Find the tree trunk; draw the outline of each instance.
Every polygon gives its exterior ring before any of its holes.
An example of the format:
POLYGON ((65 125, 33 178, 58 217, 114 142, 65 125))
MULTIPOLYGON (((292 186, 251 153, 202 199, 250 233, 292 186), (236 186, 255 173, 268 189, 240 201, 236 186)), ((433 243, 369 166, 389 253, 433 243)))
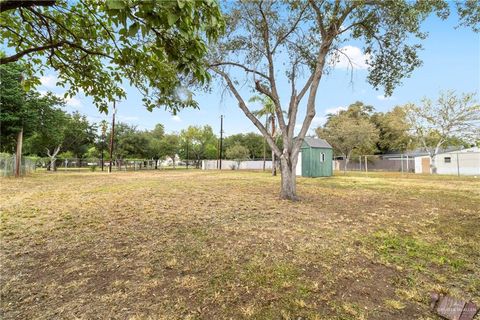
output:
POLYGON ((280 161, 281 171, 281 198, 295 201, 299 199, 296 194, 296 176, 294 168, 291 166, 291 162, 286 159, 282 157, 280 161))
POLYGON ((443 140, 440 140, 437 144, 433 152, 429 152, 430 158, 430 162, 431 174, 437 174, 436 157, 437 154, 439 153, 441 145, 443 144, 443 140))
POLYGON ((177 168, 175 166, 175 156, 172 157, 173 169, 177 168))
POLYGON ((54 156, 53 155, 50 159, 50 168, 52 171, 56 171, 57 170, 56 165, 56 157, 54 156))
POLYGON ((345 157, 344 170, 344 174, 346 174, 347 169, 349 161, 349 157, 347 156, 345 157))
POLYGON ((20 177, 21 171, 21 159, 22 155, 23 135, 23 126, 18 134, 17 139, 17 141, 15 163, 15 177, 20 177))
POLYGON ((275 153, 276 152, 272 151, 272 176, 276 176, 277 175, 276 168, 276 158, 275 153))
MULTIPOLYGON (((266 167, 266 146, 267 142, 265 138, 264 137, 263 144, 263 171, 265 171, 266 167)), ((265 127, 268 132, 268 121, 269 123, 268 115, 266 118, 265 127)))
MULTIPOLYGON (((277 175, 275 161, 275 154, 273 150, 272 151, 272 176, 276 176, 277 175)), ((275 137, 275 115, 273 114, 269 117, 271 117, 272 135, 272 137, 276 142, 275 137)))
POLYGON ((266 167, 266 143, 264 139, 263 146, 263 171, 265 171, 266 167))
POLYGON ((56 171, 56 157, 60 150, 61 146, 61 144, 54 149, 53 153, 50 153, 50 151, 47 147, 47 155, 50 159, 50 163, 49 166, 50 170, 56 171))
POLYGON ((437 173, 436 160, 435 161, 436 155, 432 155, 434 156, 430 156, 430 164, 431 172, 432 174, 436 174, 437 173))

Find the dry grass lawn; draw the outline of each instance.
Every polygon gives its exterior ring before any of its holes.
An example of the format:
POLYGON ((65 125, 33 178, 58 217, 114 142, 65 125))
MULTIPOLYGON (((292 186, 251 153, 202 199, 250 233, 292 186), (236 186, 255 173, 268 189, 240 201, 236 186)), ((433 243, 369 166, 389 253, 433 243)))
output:
POLYGON ((480 303, 480 179, 389 174, 352 175, 313 179, 298 179, 298 191, 303 201, 291 202, 278 200, 279 178, 260 172, 209 172, 180 170, 119 173, 41 173, 22 179, 2 179, 0 200, 1 220, 1 317, 5 319, 389 319, 437 319, 429 309, 429 292, 445 292, 480 303))

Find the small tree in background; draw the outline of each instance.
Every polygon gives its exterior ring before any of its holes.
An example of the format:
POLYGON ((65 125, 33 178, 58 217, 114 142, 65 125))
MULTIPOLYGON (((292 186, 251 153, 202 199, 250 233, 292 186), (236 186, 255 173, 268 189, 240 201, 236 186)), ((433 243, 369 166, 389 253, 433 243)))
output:
POLYGON ((227 149, 226 152, 226 157, 229 159, 235 160, 237 163, 237 169, 240 169, 241 162, 247 160, 249 156, 250 152, 249 152, 248 148, 245 147, 239 144, 235 144, 227 149))
POLYGON ((173 169, 176 166, 175 159, 179 151, 180 141, 180 137, 176 134, 167 134, 161 139, 159 144, 162 156, 167 156, 171 158, 173 163, 173 169))
POLYGON ((411 103, 406 105, 408 119, 414 133, 419 140, 424 150, 429 154, 432 173, 436 173, 436 169, 435 157, 446 142, 452 139, 471 141, 472 144, 480 138, 480 105, 476 102, 474 93, 467 93, 458 95, 453 91, 447 91, 441 92, 439 98, 435 101, 424 98, 420 106, 411 103))
POLYGON ((196 166, 199 169, 201 160, 209 158, 211 159, 215 158, 217 154, 217 150, 218 140, 212 129, 210 125, 206 125, 202 127, 198 126, 191 126, 181 131, 180 136, 182 148, 181 150, 182 156, 186 156, 186 149, 187 143, 189 150, 188 158, 194 158, 196 166))
MULTIPOLYGON (((252 112, 252 114, 260 118, 265 116, 265 128, 267 132, 270 124, 270 129, 271 135, 277 143, 279 133, 276 128, 275 105, 270 97, 266 96, 260 97, 262 96, 254 96, 249 99, 249 102, 261 102, 262 108, 258 110, 252 112)), ((276 173, 275 158, 275 153, 272 149, 271 153, 272 165, 272 176, 276 176, 277 172, 276 173)), ((266 158, 264 153, 264 169, 265 167, 265 158, 266 158)), ((264 150, 266 153, 266 146, 264 146, 264 150)), ((265 142, 267 141, 265 138, 265 142)))

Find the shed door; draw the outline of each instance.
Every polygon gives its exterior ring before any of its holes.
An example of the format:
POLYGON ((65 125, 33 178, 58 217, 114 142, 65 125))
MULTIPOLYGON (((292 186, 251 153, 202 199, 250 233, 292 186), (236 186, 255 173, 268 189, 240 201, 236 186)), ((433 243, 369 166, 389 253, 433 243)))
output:
POLYGON ((430 158, 426 157, 423 157, 422 160, 422 173, 430 173, 430 158))
POLYGON ((302 176, 302 152, 299 152, 298 157, 298 159, 296 167, 296 175, 298 176, 302 176))

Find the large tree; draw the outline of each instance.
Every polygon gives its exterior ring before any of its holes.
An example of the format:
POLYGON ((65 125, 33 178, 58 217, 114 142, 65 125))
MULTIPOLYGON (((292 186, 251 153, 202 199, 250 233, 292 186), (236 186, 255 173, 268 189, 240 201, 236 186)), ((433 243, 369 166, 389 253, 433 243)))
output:
POLYGON ((295 170, 301 145, 316 113, 315 101, 322 76, 342 57, 350 58, 341 46, 346 41, 350 39, 363 43, 363 50, 369 58, 365 63, 369 65, 367 81, 376 88, 383 88, 386 95, 390 95, 403 78, 408 77, 421 63, 417 53, 421 46, 416 40, 423 40, 427 35, 420 30, 420 25, 432 12, 444 18, 448 15, 449 7, 447 1, 371 1, 367 0, 351 1, 332 0, 328 1, 240 1, 226 4, 227 32, 219 44, 212 48, 209 59, 210 69, 226 86, 236 99, 240 108, 266 138, 269 145, 280 160, 282 177, 281 186, 281 198, 297 199, 295 170), (274 138, 261 121, 249 109, 245 95, 239 87, 239 83, 247 83, 250 89, 273 100, 278 125, 282 134, 283 145, 279 148, 275 143, 274 138), (295 133, 300 103, 305 103, 305 113, 300 123, 300 132, 295 133), (289 98, 280 91, 280 82, 288 82, 290 86, 289 98))
POLYGON ((249 152, 248 158, 257 159, 263 157, 264 153, 264 137, 261 135, 253 132, 249 132, 244 134, 243 133, 235 134, 229 136, 225 138, 223 142, 223 146, 225 150, 234 145, 239 144, 247 148, 249 152))
POLYGON ((96 132, 97 128, 95 124, 89 122, 86 116, 82 115, 78 112, 75 112, 68 117, 68 121, 64 139, 63 144, 64 149, 71 152, 75 158, 82 158, 89 148, 94 144, 96 136, 96 132))
POLYGON ((384 113, 382 112, 378 112, 372 115, 371 120, 379 130, 379 139, 377 143, 377 148, 380 153, 395 152, 402 152, 413 149, 416 145, 416 139, 410 132, 411 127, 406 116, 406 108, 401 106, 396 106, 390 111, 384 113))
POLYGON ((38 83, 38 77, 50 68, 58 72, 60 85, 68 87, 68 93, 73 96, 80 90, 93 98, 94 102, 100 110, 107 111, 109 101, 126 96, 120 84, 124 78, 143 93, 145 106, 150 109, 162 105, 175 112, 183 107, 196 106, 191 94, 179 88, 187 82, 206 82, 209 77, 201 60, 207 50, 207 40, 215 39, 223 29, 223 21, 217 2, 208 0, 191 1, 95 0, 38 0, 24 1, 0 0, 0 34, 8 49, 6 54, 0 54, 0 64, 8 64, 21 59, 25 61, 27 68, 25 83, 27 87, 38 83))
POLYGON ((37 126, 32 136, 25 140, 25 149, 26 153, 50 157, 50 162, 48 168, 50 170, 56 170, 56 158, 62 149, 67 130, 69 130, 71 124, 69 115, 57 106, 63 106, 63 101, 54 95, 48 94, 42 97, 38 96, 35 101, 37 111, 35 114, 37 118, 37 126))
POLYGON ((436 173, 436 165, 435 158, 441 148, 446 146, 446 142, 454 140, 461 141, 469 141, 473 144, 480 139, 480 104, 476 101, 474 93, 470 93, 458 95, 453 91, 447 91, 441 93, 438 99, 434 101, 424 98, 421 105, 409 104, 406 105, 408 118, 414 134, 419 140, 423 149, 429 154, 431 160, 430 163, 432 173, 436 173))
POLYGON ((23 147, 23 143, 24 139, 29 139, 35 136, 40 136, 48 130, 54 130, 57 125, 57 120, 59 126, 62 121, 57 119, 60 112, 63 118, 64 112, 56 108, 63 104, 62 100, 50 93, 42 95, 33 90, 25 91, 21 84, 23 76, 24 67, 19 62, 0 66, 0 74, 1 78, 0 85, 0 141, 1 151, 15 153, 16 155, 15 175, 19 177, 20 171, 21 157, 24 152, 23 147))
MULTIPOLYGON (((144 159, 148 157, 149 147, 149 142, 148 138, 143 131, 138 130, 136 126, 119 122, 121 123, 115 124, 114 149, 112 157, 115 158, 112 160, 122 160, 131 158, 136 159, 144 159)), ((110 132, 106 134, 110 137, 110 132)))
POLYGON ((23 67, 19 64, 11 64, 7 66, 3 65, 0 66, 0 74, 1 78, 0 85, 0 140, 0 151, 5 152, 14 153, 17 144, 19 133, 27 137, 32 134, 37 124, 35 113, 30 109, 36 105, 27 103, 26 94, 21 85, 23 67))
POLYGON ((347 110, 343 110, 336 114, 330 114, 327 121, 324 126, 316 129, 317 136, 328 141, 333 147, 335 152, 343 156, 345 160, 345 171, 353 152, 360 154, 370 154, 374 152, 379 136, 379 132, 375 125, 371 122, 369 113, 374 109, 370 106, 366 106, 359 102, 350 105, 347 110))
POLYGON ((188 149, 188 159, 195 159, 196 168, 200 167, 201 160, 206 159, 212 159, 216 158, 218 149, 217 150, 218 140, 212 129, 208 124, 202 127, 198 126, 191 126, 181 131, 180 136, 181 153, 183 158, 187 158, 187 147, 188 149))

